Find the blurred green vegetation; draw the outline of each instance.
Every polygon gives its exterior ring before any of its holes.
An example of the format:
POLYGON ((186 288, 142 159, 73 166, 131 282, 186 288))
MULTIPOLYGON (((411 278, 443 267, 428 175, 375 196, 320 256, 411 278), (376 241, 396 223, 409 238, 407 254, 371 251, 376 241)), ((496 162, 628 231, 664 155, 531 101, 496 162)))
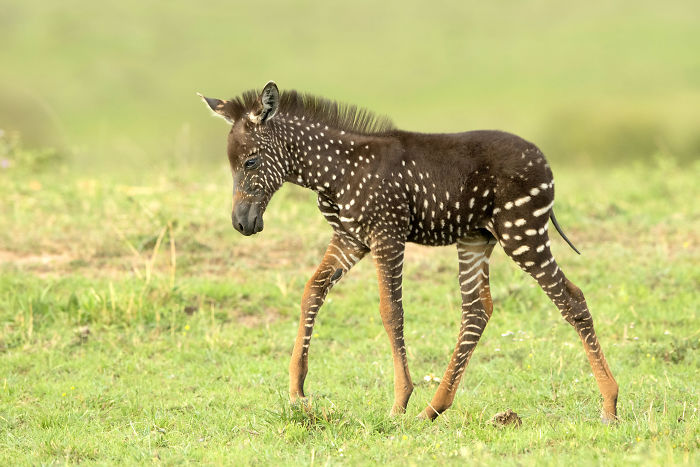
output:
POLYGON ((601 2, 471 2, 428 3, 415 0, 380 2, 208 2, 204 5, 181 1, 162 2, 69 0, 57 3, 0 0, 0 129, 19 131, 29 146, 51 146, 71 155, 75 167, 102 169, 168 164, 200 164, 222 160, 225 126, 209 117, 194 94, 197 90, 216 97, 228 97, 275 79, 282 89, 293 88, 364 106, 392 117, 400 128, 419 131, 457 131, 493 127, 517 133, 539 144, 551 160, 563 163, 625 163, 658 155, 690 160, 700 155, 700 3, 689 0, 669 2, 637 1, 601 2))

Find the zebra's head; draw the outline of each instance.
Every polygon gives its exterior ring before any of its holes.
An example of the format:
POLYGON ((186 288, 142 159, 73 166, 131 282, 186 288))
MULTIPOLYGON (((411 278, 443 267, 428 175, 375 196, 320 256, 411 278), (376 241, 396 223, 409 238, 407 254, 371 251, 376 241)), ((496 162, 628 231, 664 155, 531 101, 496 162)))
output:
POLYGON ((245 105, 245 99, 221 100, 200 96, 216 116, 222 117, 232 125, 228 138, 228 156, 233 178, 233 206, 231 215, 233 227, 241 233, 247 236, 260 232, 263 228, 263 217, 264 211, 273 194, 280 188, 291 169, 287 148, 271 121, 278 109, 280 97, 276 83, 269 81, 252 105, 245 105))

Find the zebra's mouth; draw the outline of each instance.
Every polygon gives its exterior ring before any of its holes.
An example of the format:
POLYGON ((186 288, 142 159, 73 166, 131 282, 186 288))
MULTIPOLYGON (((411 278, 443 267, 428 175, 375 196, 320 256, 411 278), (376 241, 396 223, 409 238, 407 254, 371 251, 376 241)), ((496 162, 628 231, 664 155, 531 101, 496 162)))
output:
POLYGON ((246 236, 250 236, 263 230, 264 226, 263 215, 263 211, 260 204, 256 203, 238 203, 234 208, 232 214, 232 225, 237 231, 246 236))

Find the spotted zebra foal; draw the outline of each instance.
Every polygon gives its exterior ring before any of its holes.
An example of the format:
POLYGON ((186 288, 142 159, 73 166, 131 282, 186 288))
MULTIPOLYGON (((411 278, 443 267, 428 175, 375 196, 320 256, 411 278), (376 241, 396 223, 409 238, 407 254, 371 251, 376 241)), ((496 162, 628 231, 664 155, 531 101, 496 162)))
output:
POLYGON ((301 317, 290 365, 290 396, 293 402, 305 397, 303 386, 308 368, 308 354, 315 318, 329 290, 362 258, 370 253, 378 275, 381 317, 392 347, 394 371, 394 402, 391 414, 404 413, 413 388, 406 357, 402 295, 402 269, 406 241, 427 245, 457 245, 462 303, 462 318, 457 344, 448 367, 434 397, 419 417, 433 419, 452 404, 461 376, 493 311, 489 282, 489 258, 497 242, 522 270, 531 275, 579 334, 603 398, 603 421, 615 420, 618 389, 593 328, 593 322, 581 290, 568 280, 552 256, 548 234, 549 220, 573 249, 561 230, 553 214, 554 190, 552 171, 538 147, 514 135, 498 131, 475 131, 453 134, 423 134, 397 130, 386 118, 378 118, 366 111, 294 91, 280 93, 272 81, 261 92, 249 91, 230 101, 201 97, 215 114, 229 121, 228 156, 233 176, 233 227, 246 236, 263 230, 263 214, 270 199, 286 180, 317 192, 319 208, 334 232, 321 263, 306 285, 301 303, 301 317))

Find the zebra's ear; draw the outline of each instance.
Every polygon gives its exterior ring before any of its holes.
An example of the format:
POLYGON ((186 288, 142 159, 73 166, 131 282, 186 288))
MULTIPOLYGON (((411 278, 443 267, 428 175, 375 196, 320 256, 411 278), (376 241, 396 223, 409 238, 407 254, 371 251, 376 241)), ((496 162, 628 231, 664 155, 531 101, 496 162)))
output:
POLYGON ((215 116, 225 119, 228 123, 233 124, 234 120, 231 114, 229 106, 229 101, 226 101, 214 98, 210 98, 206 97, 199 93, 196 94, 204 101, 215 116))
POLYGON ((250 120, 255 123, 265 123, 274 117, 278 110, 280 97, 277 85, 273 81, 269 81, 266 85, 258 98, 254 108, 249 115, 250 120))

